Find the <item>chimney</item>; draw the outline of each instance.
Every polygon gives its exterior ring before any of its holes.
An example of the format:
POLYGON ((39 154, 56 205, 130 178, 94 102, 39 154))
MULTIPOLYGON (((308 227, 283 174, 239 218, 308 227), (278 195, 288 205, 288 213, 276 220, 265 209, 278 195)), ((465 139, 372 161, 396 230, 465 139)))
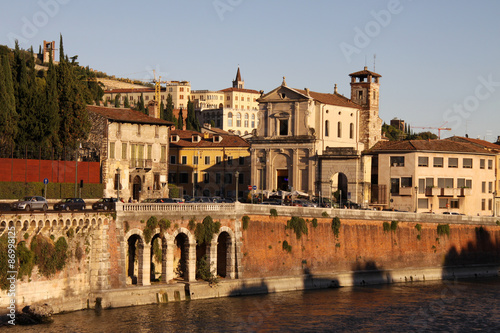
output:
POLYGON ((305 90, 307 96, 310 96, 310 92, 309 88, 305 88, 304 90, 305 90))
POLYGON ((148 104, 148 115, 151 117, 155 118, 159 118, 159 115, 157 103, 156 101, 150 101, 148 104))
POLYGON ((337 84, 334 84, 334 94, 337 94, 337 84))

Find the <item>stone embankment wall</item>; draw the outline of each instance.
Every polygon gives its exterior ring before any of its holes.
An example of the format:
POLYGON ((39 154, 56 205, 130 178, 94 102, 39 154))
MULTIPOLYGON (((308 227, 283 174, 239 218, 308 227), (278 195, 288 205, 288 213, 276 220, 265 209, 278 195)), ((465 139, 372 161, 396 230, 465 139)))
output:
MULTIPOLYGON (((277 208, 278 216, 270 217, 270 208, 257 205, 173 205, 155 204, 141 205, 125 204, 119 206, 116 215, 108 213, 31 213, 0 216, 0 236, 6 235, 8 226, 15 225, 17 242, 26 241, 27 246, 38 233, 55 242, 62 236, 67 241, 69 257, 64 269, 47 278, 35 267, 30 278, 25 277, 16 284, 16 304, 18 309, 31 304, 45 302, 51 304, 56 312, 98 307, 111 307, 190 299, 356 284, 367 281, 383 283, 405 281, 407 274, 424 279, 434 279, 458 275, 456 268, 461 267, 460 276, 474 275, 468 268, 478 266, 487 267, 486 274, 497 275, 500 262, 500 228, 495 219, 459 217, 455 220, 450 217, 377 213, 373 212, 311 209, 277 208), (201 247, 197 245, 192 221, 200 224, 207 215, 222 224, 220 230, 209 243, 201 247), (212 272, 225 274, 214 287, 195 279, 196 262, 201 255, 206 255, 212 272), (307 231, 297 238, 295 231, 286 227, 292 215, 303 217, 307 231), (157 226, 147 232, 148 219, 152 216, 171 221, 167 229, 157 226), (150 239, 161 239, 162 262, 155 262, 150 239), (332 220, 337 214, 341 218, 337 236, 332 229, 332 220), (184 276, 179 276, 177 267, 184 260, 184 276), (151 263, 156 264, 157 275, 151 277, 151 263), (438 234, 438 226, 443 232, 438 234), (76 255, 78 247, 81 255, 76 255)), ((5 312, 10 300, 5 291, 0 291, 0 314, 5 312)))

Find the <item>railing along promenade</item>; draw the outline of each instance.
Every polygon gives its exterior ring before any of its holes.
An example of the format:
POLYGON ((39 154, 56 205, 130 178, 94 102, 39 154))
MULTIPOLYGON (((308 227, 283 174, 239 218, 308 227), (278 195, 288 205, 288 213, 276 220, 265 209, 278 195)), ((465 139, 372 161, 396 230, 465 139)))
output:
POLYGON ((155 212, 160 213, 191 212, 199 214, 205 212, 220 212, 226 215, 232 213, 237 217, 245 215, 270 215, 270 209, 276 209, 278 216, 294 216, 318 218, 325 217, 331 218, 336 216, 342 219, 370 220, 381 221, 395 221, 426 223, 488 225, 497 225, 496 222, 500 217, 452 215, 406 212, 400 212, 369 210, 325 208, 285 206, 268 205, 233 203, 136 203, 117 203, 116 209, 118 214, 155 212))

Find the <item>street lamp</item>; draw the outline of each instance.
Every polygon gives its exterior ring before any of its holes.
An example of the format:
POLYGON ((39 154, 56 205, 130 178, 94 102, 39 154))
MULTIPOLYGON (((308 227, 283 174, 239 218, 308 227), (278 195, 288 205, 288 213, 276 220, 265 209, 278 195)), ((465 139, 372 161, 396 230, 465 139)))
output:
POLYGON ((239 176, 239 172, 237 171, 235 172, 236 182, 236 191, 235 198, 236 198, 235 202, 238 202, 238 186, 239 176))
POLYGON ((119 167, 116 169, 117 175, 117 201, 120 201, 120 172, 121 171, 119 167))

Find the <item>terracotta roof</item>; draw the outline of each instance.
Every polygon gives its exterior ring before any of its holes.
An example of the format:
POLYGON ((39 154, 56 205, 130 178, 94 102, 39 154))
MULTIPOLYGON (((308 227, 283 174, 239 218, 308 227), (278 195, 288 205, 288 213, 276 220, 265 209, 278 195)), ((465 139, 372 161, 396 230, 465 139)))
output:
POLYGON ((452 140, 445 139, 443 140, 416 140, 394 141, 378 141, 373 147, 366 152, 371 153, 375 153, 392 151, 409 152, 422 151, 468 153, 475 153, 488 154, 488 151, 477 147, 469 143, 452 141, 452 140))
POLYGON ((356 72, 349 74, 349 76, 357 76, 366 77, 366 76, 370 75, 373 77, 381 77, 381 75, 377 73, 367 70, 367 68, 365 65, 364 70, 356 72))
POLYGON ((468 142, 473 144, 477 146, 481 146, 487 149, 491 149, 495 150, 500 151, 500 146, 494 143, 489 142, 484 140, 457 136, 454 136, 447 139, 450 140, 462 142, 468 142))
MULTIPOLYGON (((360 105, 353 102, 349 99, 339 94, 317 93, 319 92, 309 91, 309 96, 318 101, 325 104, 335 105, 339 106, 355 108, 360 108, 360 105)), ((307 96, 307 92, 305 90, 292 88, 296 91, 302 94, 307 96)))
POLYGON ((167 121, 158 118, 154 118, 147 115, 141 112, 126 108, 115 108, 107 107, 95 106, 87 105, 87 111, 96 113, 108 119, 119 122, 139 123, 146 124, 152 124, 171 126, 174 123, 167 121))
POLYGON ((224 92, 237 92, 250 93, 257 94, 261 95, 259 94, 261 93, 255 90, 239 88, 235 88, 231 87, 232 88, 227 88, 219 91, 224 92))
POLYGON ((172 130, 170 135, 178 135, 180 139, 178 142, 170 142, 171 147, 234 147, 238 147, 249 148, 250 144, 245 140, 240 137, 235 135, 221 134, 222 140, 219 142, 214 142, 213 140, 214 134, 208 134, 208 138, 204 138, 204 133, 194 131, 186 130, 172 130), (198 142, 192 142, 192 135, 199 135, 202 139, 198 142))

